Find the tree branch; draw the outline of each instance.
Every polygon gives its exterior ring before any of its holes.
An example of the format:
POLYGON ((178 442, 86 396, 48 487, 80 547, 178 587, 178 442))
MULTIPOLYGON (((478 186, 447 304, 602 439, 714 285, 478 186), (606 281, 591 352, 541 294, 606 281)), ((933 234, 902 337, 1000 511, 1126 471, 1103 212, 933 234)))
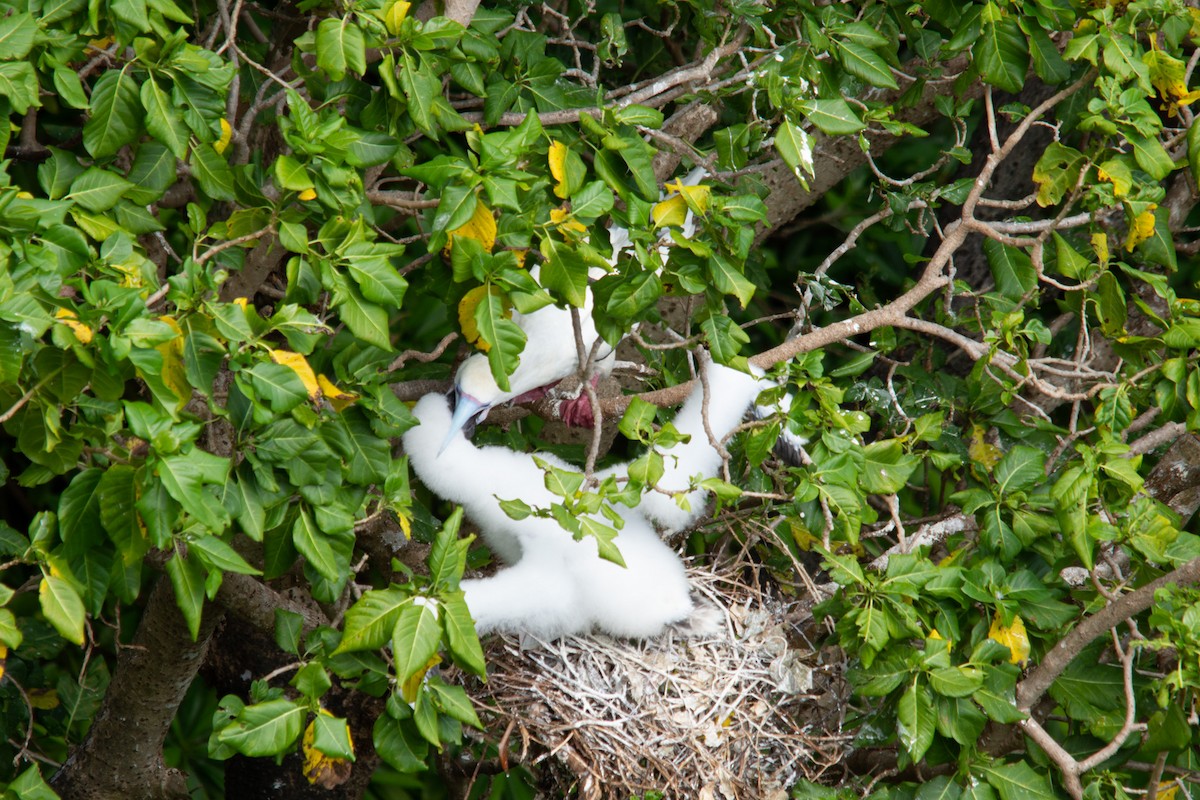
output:
POLYGON ((164 765, 161 747, 177 710, 203 661, 213 632, 221 616, 213 607, 205 607, 197 640, 192 640, 186 623, 176 604, 170 581, 161 575, 149 597, 132 645, 122 648, 118 657, 117 668, 85 741, 72 753, 51 783, 63 800, 186 800, 189 795, 183 774, 164 765))

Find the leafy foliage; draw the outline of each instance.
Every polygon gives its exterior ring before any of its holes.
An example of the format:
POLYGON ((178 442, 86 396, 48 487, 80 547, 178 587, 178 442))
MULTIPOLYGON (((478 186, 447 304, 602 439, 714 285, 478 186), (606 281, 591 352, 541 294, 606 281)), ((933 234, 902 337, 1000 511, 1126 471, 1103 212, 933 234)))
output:
MULTIPOLYGON (((233 586, 303 596, 299 608, 277 601, 268 635, 293 663, 282 672, 257 665, 249 695, 226 694, 213 712, 209 757, 304 755, 309 781, 337 781, 367 734, 390 769, 418 773, 480 721, 465 691, 434 669, 444 662, 481 677, 487 666, 458 583, 471 555, 457 516, 411 486, 406 461, 390 444, 413 423, 405 384, 449 374, 445 359, 412 359, 457 326, 486 356, 499 386, 535 348, 513 317, 553 304, 587 310, 610 345, 634 329, 672 326, 682 349, 704 345, 719 362, 775 368, 778 408, 732 443, 728 474, 705 484, 721 503, 772 519, 786 540, 752 549, 781 574, 803 550, 818 550, 835 591, 816 611, 849 659, 859 746, 891 751, 899 779, 873 784, 875 795, 1026 798, 1164 792, 1172 776, 1195 789, 1198 600, 1185 579, 1123 617, 1115 643, 1084 641, 1059 665, 1054 650, 1098 613, 1200 557, 1189 509, 1158 489, 1164 444, 1200 427, 1199 315, 1188 223, 1200 160, 1191 71, 1200 17, 1182 2, 781 3, 489 6, 441 17, 398 0, 230 8, 225 2, 31 0, 0 12, 0 107, 12 121, 0 134, 0 469, 14 502, 0 523, 1 782, 12 797, 53 797, 42 763, 63 763, 97 716, 128 631, 154 617, 145 589, 164 572, 190 638, 202 639, 213 616, 239 610, 233 586), (366 732, 325 707, 344 691, 380 699, 383 709, 366 732), (762 243, 823 194, 806 230, 765 247, 762 243), (1026 196, 989 197, 1007 169, 1031 179, 1026 196), (410 537, 430 545, 429 559, 392 559, 410 537), (798 322, 790 342, 758 322, 783 315, 798 322), (798 465, 776 460, 776 444, 799 437, 798 465), (992 746, 1012 725, 1031 738, 1028 746, 992 746), (679 162, 708 172, 698 186, 679 183, 679 162), (980 269, 968 268, 967 236, 982 238, 980 269), (1059 671, 1036 698, 1023 696, 1052 665, 1059 671), (686 121, 697 107, 713 115, 700 129, 686 121), (1053 126, 1052 140, 1030 145, 1039 125, 1053 126), (846 175, 866 151, 872 170, 846 175)), ((622 482, 589 480, 598 452, 578 454, 583 472, 547 467, 547 486, 561 501, 543 510, 504 497, 510 516, 547 515, 619 563, 617 503, 635 504, 663 472, 661 451, 679 435, 647 400, 633 399, 618 427, 645 450, 622 482)), ((689 378, 681 352, 651 347, 640 358, 671 384, 689 378)), ((535 424, 497 437, 521 445, 535 424)))

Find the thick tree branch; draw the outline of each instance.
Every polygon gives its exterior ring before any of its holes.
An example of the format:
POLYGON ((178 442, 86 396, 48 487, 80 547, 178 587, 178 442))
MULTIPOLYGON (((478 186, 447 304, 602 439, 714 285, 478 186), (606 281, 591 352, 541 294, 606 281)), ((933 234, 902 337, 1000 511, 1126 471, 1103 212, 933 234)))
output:
POLYGON ((186 800, 189 796, 183 774, 164 765, 161 747, 176 712, 203 661, 220 614, 210 606, 202 616, 198 638, 193 642, 184 618, 177 607, 170 581, 161 576, 147 600, 146 608, 132 644, 120 650, 116 671, 85 740, 71 755, 51 783, 64 800, 186 800))

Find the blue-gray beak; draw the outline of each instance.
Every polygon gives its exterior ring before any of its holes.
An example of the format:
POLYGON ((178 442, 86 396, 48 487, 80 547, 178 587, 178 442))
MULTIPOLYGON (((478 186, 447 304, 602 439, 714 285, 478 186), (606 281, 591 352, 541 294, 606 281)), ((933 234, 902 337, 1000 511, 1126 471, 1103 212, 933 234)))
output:
POLYGON ((456 390, 455 395, 455 407, 448 431, 438 452, 439 457, 444 452, 456 435, 460 433, 469 422, 476 417, 486 416, 487 407, 473 397, 469 395, 456 390))

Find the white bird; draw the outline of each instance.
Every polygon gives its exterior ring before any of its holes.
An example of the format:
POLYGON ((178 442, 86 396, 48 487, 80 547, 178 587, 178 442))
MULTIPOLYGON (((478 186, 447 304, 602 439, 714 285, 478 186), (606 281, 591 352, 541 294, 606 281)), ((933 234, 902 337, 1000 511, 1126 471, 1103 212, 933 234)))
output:
MULTIPOLYGON (((514 311, 512 319, 526 334, 526 344, 515 370, 509 377, 509 390, 501 389, 494 378, 486 354, 475 353, 463 361, 456 374, 454 414, 445 444, 449 443, 449 437, 472 421, 481 421, 492 407, 514 400, 521 402, 537 399, 558 382, 579 370, 578 351, 570 309, 549 304, 527 315, 514 311)), ((585 351, 589 353, 599 337, 592 317, 593 293, 588 288, 584 305, 579 311, 581 333, 585 351)), ((607 374, 615 358, 615 349, 603 344, 596 365, 597 374, 607 374)), ((601 275, 604 271, 593 268, 588 275, 594 271, 601 275)))
MULTIPOLYGON (((509 401, 524 402, 538 399, 561 380, 579 371, 580 366, 570 309, 549 305, 528 314, 513 313, 512 320, 526 333, 526 344, 516 369, 509 377, 510 390, 502 390, 496 382, 485 354, 476 353, 464 360, 456 374, 454 412, 444 447, 451 436, 473 421, 481 421, 493 407, 509 401)), ((593 294, 589 286, 579 314, 584 351, 589 354, 598 337, 592 317, 593 294)), ((563 419, 579 420, 583 427, 591 427, 591 410, 585 394, 564 402, 563 419)), ((607 261, 612 268, 624 250, 633 247, 628 230, 614 224, 608 230, 612 254, 607 261)), ((595 376, 608 375, 615 361, 615 349, 602 344, 603 350, 595 365, 595 376)), ((685 186, 695 186, 709 174, 698 166, 680 181, 685 186)), ((689 209, 682 227, 682 234, 689 239, 695 231, 694 217, 689 209)), ((593 267, 589 271, 589 280, 598 279, 606 273, 603 269, 593 267)), ((658 248, 665 264, 669 249, 664 243, 658 248)), ((669 230, 663 241, 674 236, 669 230)))
MULTIPOLYGON (((617 507, 625 523, 614 542, 625 561, 625 568, 599 557, 595 539, 575 540, 553 520, 535 517, 513 520, 502 511, 499 500, 519 498, 532 506, 548 507, 558 499, 545 488, 545 474, 530 455, 495 446, 477 447, 456 431, 444 395, 426 394, 413 410, 421 424, 403 434, 404 448, 418 477, 436 494, 463 506, 496 556, 507 565, 493 576, 461 582, 479 633, 496 630, 533 634, 546 639, 598 630, 617 636, 641 638, 657 635, 669 625, 687 620, 694 608, 681 559, 660 538, 655 525, 670 533, 692 525, 706 507, 707 491, 691 488, 693 477, 713 477, 721 465, 721 455, 711 446, 703 422, 703 391, 699 383, 674 420, 675 427, 691 439, 664 451, 664 474, 657 485, 663 492, 687 493, 685 504, 662 492, 647 492, 635 508, 617 507), (449 443, 439 457, 438 444, 449 435, 449 443)), ((713 435, 721 439, 737 425, 763 386, 758 378, 713 364, 709 369, 708 422, 713 435)), ((627 463, 597 474, 598 478, 627 476, 627 463)), ((568 464, 542 453, 543 461, 569 470, 568 464)))

